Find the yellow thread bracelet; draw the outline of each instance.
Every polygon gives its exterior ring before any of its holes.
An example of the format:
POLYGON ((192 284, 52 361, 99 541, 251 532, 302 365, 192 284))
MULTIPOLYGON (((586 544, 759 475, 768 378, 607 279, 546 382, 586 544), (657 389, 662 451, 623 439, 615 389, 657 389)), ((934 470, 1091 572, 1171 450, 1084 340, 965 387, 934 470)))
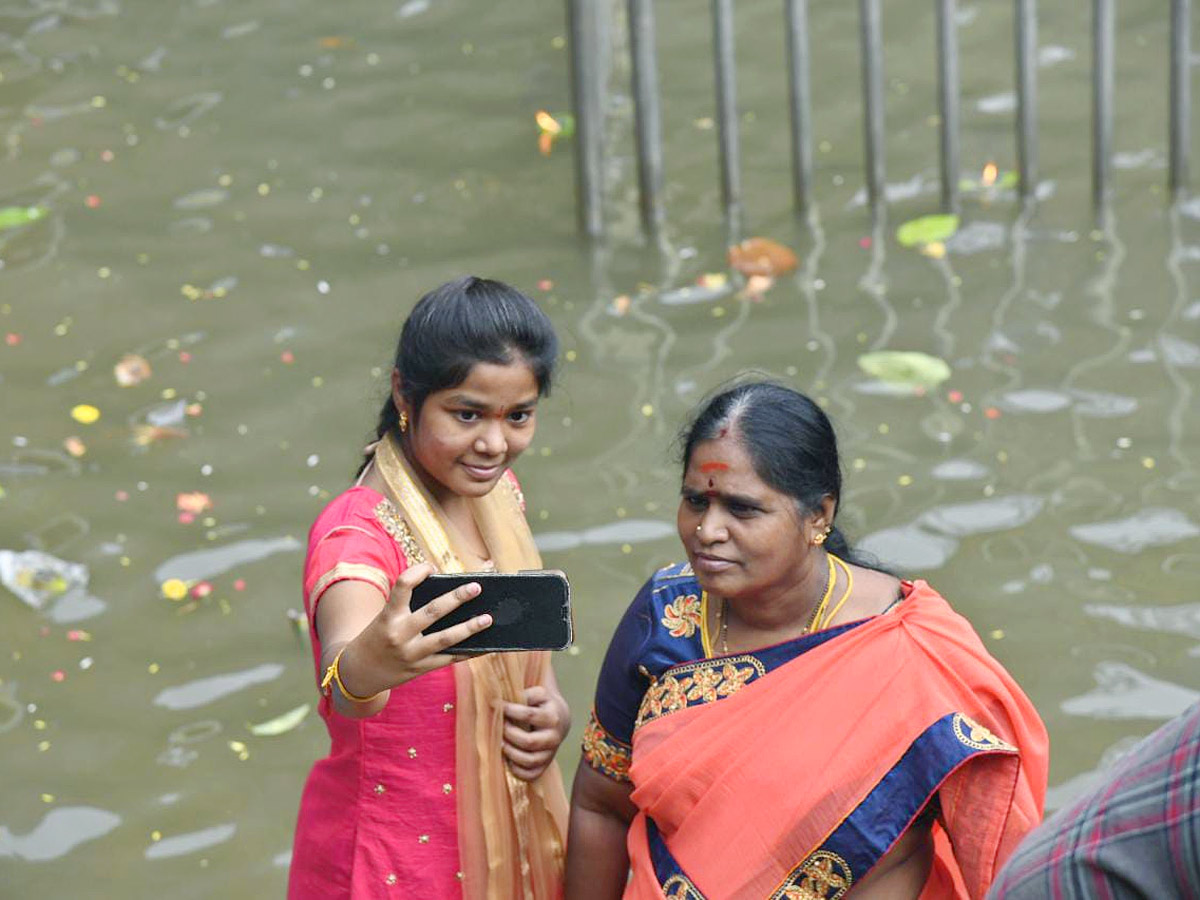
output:
POLYGON ((352 702, 362 704, 371 702, 381 695, 382 691, 368 697, 357 696, 346 689, 340 677, 339 664, 342 654, 346 648, 342 647, 338 652, 331 663, 327 668, 320 685, 322 692, 327 696, 331 695, 331 684, 335 684, 343 697, 352 702))

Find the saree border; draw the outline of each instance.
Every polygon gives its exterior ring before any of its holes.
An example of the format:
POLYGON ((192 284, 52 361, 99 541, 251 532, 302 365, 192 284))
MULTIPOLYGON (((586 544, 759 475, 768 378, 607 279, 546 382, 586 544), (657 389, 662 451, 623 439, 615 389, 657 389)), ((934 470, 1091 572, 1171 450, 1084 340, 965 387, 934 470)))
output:
MULTIPOLYGON (((924 810, 946 779, 970 760, 986 754, 1016 755, 1019 750, 961 712, 950 712, 935 721, 913 740, 903 755, 871 789, 861 802, 831 830, 825 839, 799 862, 767 896, 771 900, 838 900, 867 875, 924 810)), ((657 880, 668 900, 705 900, 705 895, 678 863, 653 820, 647 815, 647 841, 657 880)))

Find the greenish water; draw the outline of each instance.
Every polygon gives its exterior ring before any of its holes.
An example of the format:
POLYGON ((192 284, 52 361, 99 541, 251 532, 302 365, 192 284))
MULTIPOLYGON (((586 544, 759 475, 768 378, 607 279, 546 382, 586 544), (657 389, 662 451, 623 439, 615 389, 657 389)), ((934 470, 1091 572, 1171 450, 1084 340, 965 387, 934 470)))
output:
MULTIPOLYGON (((576 238, 570 147, 538 155, 534 111, 567 109, 567 60, 559 5, 417 1, 357 7, 279 0, 147 2, 16 0, 0 8, 0 207, 44 206, 48 216, 0 232, 0 549, 42 551, 87 568, 87 585, 36 610, 0 589, 0 895, 280 896, 300 784, 328 741, 315 715, 277 737, 248 730, 315 698, 309 652, 287 617, 299 605, 300 544, 321 503, 347 485, 383 394, 382 377, 401 318, 424 289, 465 271, 511 280, 541 300, 569 351, 533 448, 518 467, 548 563, 568 570, 575 586, 578 651, 557 661, 577 725, 561 756, 569 778, 598 665, 615 621, 649 571, 680 556, 672 526, 678 474, 669 443, 680 420, 706 390, 751 367, 822 397, 840 430, 848 475, 842 523, 879 555, 934 583, 969 618, 1037 704, 1053 736, 1052 803, 1060 803, 1116 752, 1198 697, 1200 533, 1196 384, 1200 363, 1197 208, 1165 204, 1166 24, 1160 3, 1123 3, 1118 24, 1115 218, 1107 233, 1092 233, 1088 198, 1089 23, 1082 8, 1042 11, 1041 205, 1027 221, 1004 190, 966 195, 963 230, 941 260, 896 245, 894 226, 937 208, 932 6, 907 0, 887 4, 889 224, 874 231, 863 207, 854 4, 813 5, 818 214, 798 224, 789 209, 786 95, 778 3, 738 3, 746 230, 794 246, 802 266, 753 303, 730 296, 687 304, 677 290, 726 267, 718 193, 707 14, 677 0, 659 4, 669 227, 658 247, 637 237, 632 131, 620 37, 608 120, 610 240, 592 250, 576 238), (856 364, 864 351, 919 350, 947 360, 952 377, 922 395, 884 393, 856 364), (143 355, 154 373, 136 386, 118 386, 112 369, 127 352, 143 355), (173 603, 159 589, 168 577, 210 582, 209 596, 173 603), (213 507, 181 523, 177 494, 207 493, 213 507), (70 418, 79 403, 101 411, 94 425, 70 418), (87 447, 77 459, 63 445, 74 436, 87 447)), ((1011 24, 1006 6, 963 3, 963 175, 1013 166, 1011 24)))

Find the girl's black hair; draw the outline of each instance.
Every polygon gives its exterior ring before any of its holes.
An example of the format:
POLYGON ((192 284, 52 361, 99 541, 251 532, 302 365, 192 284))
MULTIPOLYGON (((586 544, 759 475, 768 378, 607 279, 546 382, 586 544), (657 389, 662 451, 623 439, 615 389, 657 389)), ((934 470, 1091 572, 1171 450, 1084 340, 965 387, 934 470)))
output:
MULTIPOLYGON (((477 363, 507 364, 520 360, 530 365, 541 397, 549 394, 559 345, 551 321, 533 300, 519 290, 495 280, 469 276, 439 286, 422 296, 403 324, 393 363, 400 374, 401 390, 412 411, 409 427, 415 426, 426 398, 432 393, 462 384, 477 363)), ((375 438, 382 439, 387 433, 399 433, 399 412, 389 391, 379 415, 375 438)))
MULTIPOLYGON (((697 443, 716 438, 727 432, 738 438, 748 453, 758 477, 772 488, 793 498, 803 514, 813 512, 825 497, 833 497, 835 518, 841 493, 842 479, 836 436, 831 422, 821 408, 807 396, 775 382, 752 380, 721 391, 705 403, 680 435, 683 469, 687 467, 697 443)), ((823 545, 841 558, 870 565, 855 554, 842 533, 830 522, 832 530, 823 545)))

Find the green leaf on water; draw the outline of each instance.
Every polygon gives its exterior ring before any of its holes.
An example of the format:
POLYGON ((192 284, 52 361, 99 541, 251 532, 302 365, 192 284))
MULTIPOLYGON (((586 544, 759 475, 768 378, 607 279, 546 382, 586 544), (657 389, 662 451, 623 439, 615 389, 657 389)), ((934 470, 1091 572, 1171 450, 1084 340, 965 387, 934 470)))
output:
POLYGON ((1002 189, 1007 189, 1016 188, 1019 183, 1019 173, 1013 169, 1002 173, 996 183, 996 187, 1002 189))
POLYGON ((248 726, 250 732, 256 736, 273 736, 285 733, 295 728, 302 722, 309 712, 310 704, 305 703, 268 721, 248 726))
POLYGON ((921 217, 905 222, 897 229, 896 236, 899 243, 907 248, 948 240, 957 230, 959 225, 959 216, 951 214, 935 214, 921 217))
POLYGON ((37 221, 46 216, 48 211, 45 207, 35 206, 24 207, 18 206, 0 207, 0 231, 16 228, 37 221))
POLYGON ((858 365, 862 370, 886 383, 904 387, 930 389, 950 378, 951 367, 942 359, 917 351, 878 351, 865 354, 858 359, 858 365))

